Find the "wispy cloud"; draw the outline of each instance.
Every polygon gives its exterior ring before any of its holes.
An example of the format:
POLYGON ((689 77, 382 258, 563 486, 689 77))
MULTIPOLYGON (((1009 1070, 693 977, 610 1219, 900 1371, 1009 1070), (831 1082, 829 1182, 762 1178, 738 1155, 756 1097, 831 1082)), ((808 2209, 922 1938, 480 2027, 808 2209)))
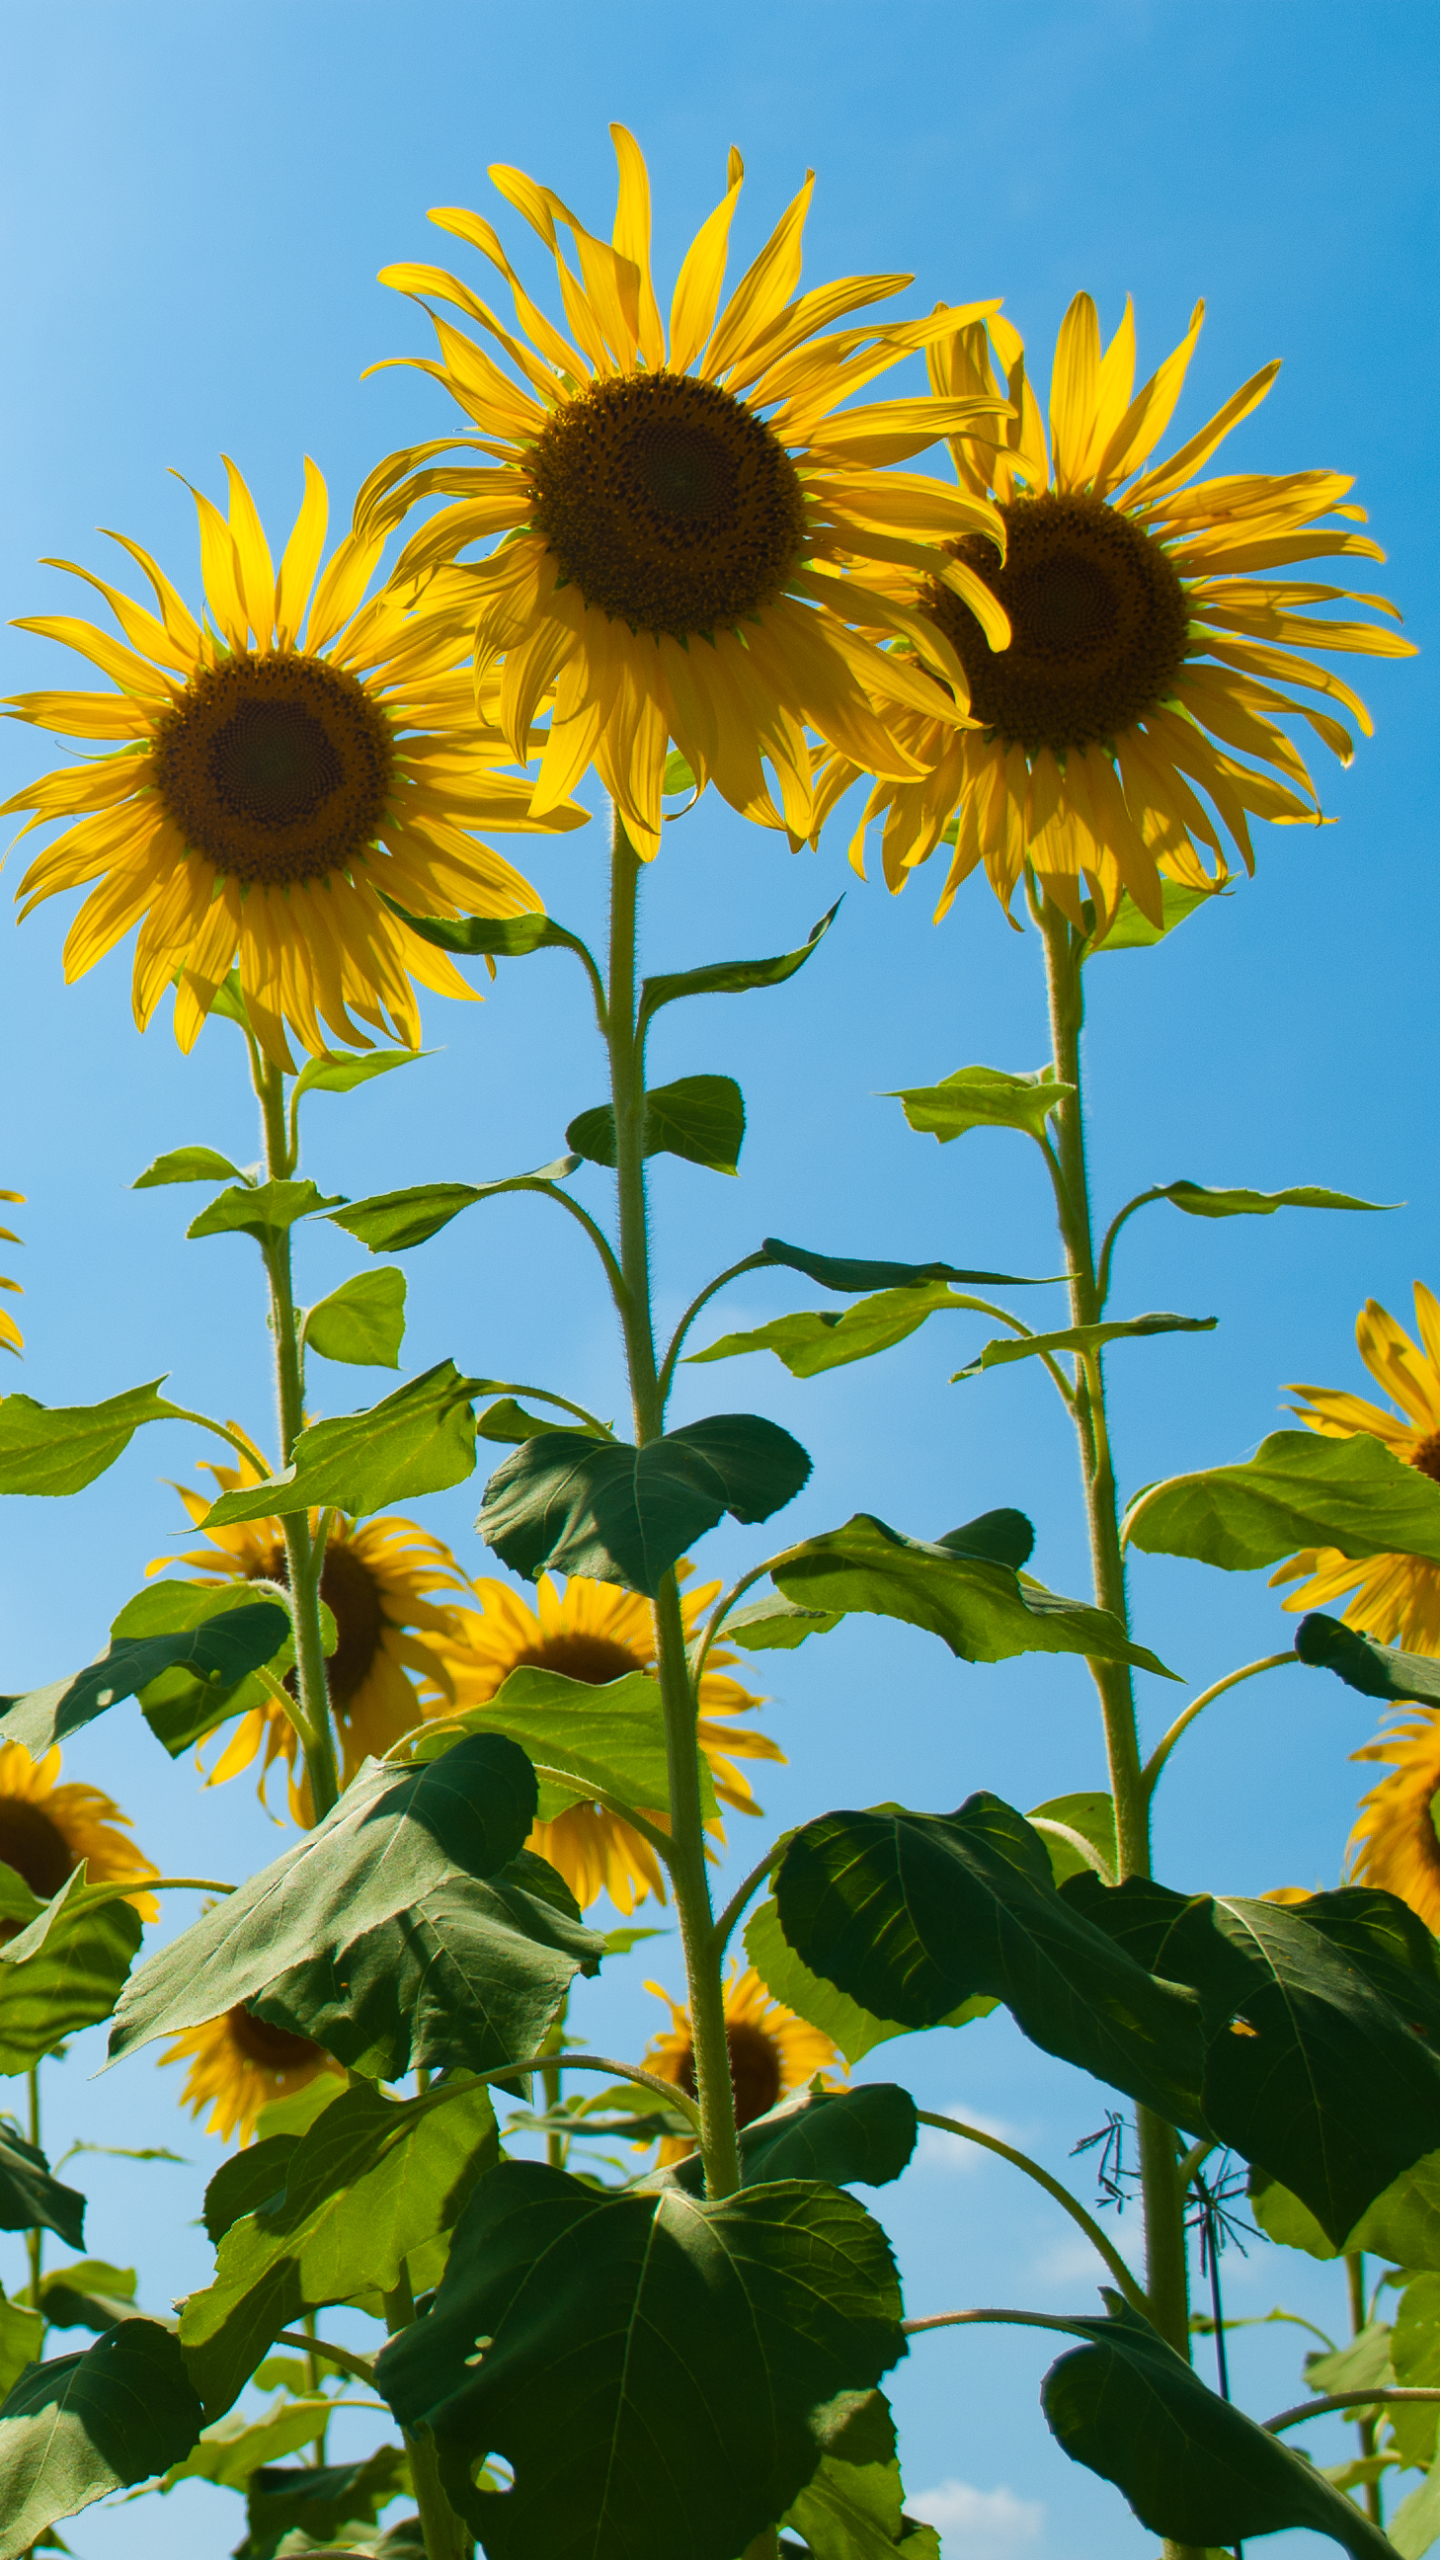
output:
POLYGON ((928 2490, 906 2495, 906 2512, 934 2526, 941 2536, 944 2560, 1012 2560, 1038 2541, 1046 2513, 1043 2504, 1019 2498, 1005 2485, 986 2491, 952 2478, 928 2490))

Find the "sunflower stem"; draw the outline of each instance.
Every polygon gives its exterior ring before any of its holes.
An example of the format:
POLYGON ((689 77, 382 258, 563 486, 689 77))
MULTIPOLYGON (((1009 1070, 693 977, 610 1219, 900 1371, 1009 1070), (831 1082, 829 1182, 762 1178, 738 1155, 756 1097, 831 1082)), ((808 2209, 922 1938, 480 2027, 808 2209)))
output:
MULTIPOLYGON (((30 2283, 30 2300, 32 2308, 39 2310, 43 2251, 43 2231, 37 2226, 26 2232, 26 2242, 30 2283)), ((39 2062, 31 2065, 28 2074, 28 2138, 33 2147, 41 2149, 39 2062)))
MULTIPOLYGON (((418 2509, 427 2560, 461 2560, 473 2548, 468 2531, 451 2506, 441 2481, 438 2456, 433 2437, 402 2430, 410 2463, 412 2487, 418 2509)), ((396 2287, 383 2296, 387 2332, 391 2337, 414 2324, 416 2313, 407 2265, 402 2262, 396 2287)))
MULTIPOLYGON (((662 1576, 653 1601, 658 1675, 666 1730, 672 1876, 686 1967, 694 2066, 707 2194, 717 2198, 739 2190, 741 2175, 719 1953, 715 1946, 703 1819, 697 1697, 690 1673, 678 1586, 672 1569, 662 1576)), ((613 822, 607 1037, 614 1117, 623 1323, 637 1444, 642 1446, 663 1434, 665 1398, 657 1365, 652 1316, 643 1133, 645 1102, 644 1034, 636 1018, 636 931, 639 861, 617 809, 613 822)))
MULTIPOLYGON (((1345 2258, 1352 2335, 1358 2337, 1368 2324, 1363 2252, 1350 2252, 1345 2258)), ((1356 2421, 1360 2458, 1367 2461, 1373 2459, 1376 2451, 1376 2422, 1373 2417, 1362 2415, 1356 2421)), ((1379 2479, 1370 2479, 1364 2485, 1365 2510, 1371 2522, 1379 2527, 1383 2522, 1381 2489, 1379 2479)))

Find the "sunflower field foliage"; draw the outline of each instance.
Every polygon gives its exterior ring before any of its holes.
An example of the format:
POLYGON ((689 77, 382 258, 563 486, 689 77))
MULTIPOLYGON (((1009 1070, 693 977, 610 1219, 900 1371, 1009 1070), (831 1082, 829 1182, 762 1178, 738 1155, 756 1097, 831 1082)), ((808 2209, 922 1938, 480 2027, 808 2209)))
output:
POLYGON ((1370 718, 1337 661, 1408 653, 1346 475, 1230 471, 1221 447, 1274 387, 1269 363, 1178 446, 1169 433, 1203 317, 1139 387, 1131 308, 1109 339, 1079 291, 1047 356, 988 298, 892 317, 903 274, 801 282, 809 178, 739 280, 726 277, 741 155, 663 297, 652 270, 646 161, 617 126, 618 204, 607 236, 528 174, 497 167, 490 209, 435 212, 464 267, 392 266, 383 279, 428 316, 443 433, 377 461, 337 542, 315 464, 277 557, 234 463, 223 508, 198 490, 199 585, 122 534, 126 585, 63 562, 100 604, 21 623, 91 662, 99 687, 17 695, 10 715, 72 743, 9 807, 30 837, 21 909, 80 890, 63 966, 74 980, 132 935, 134 1021, 226 1045, 256 1098, 262 1161, 179 1144, 139 1177, 192 1203, 186 1237, 240 1236, 258 1255, 275 1370, 274 1422, 203 1414, 125 1372, 95 1405, 0 1398, 0 1493, 76 1502, 153 1421, 204 1435, 173 1549, 116 1589, 110 1647, 0 1712, 0 2065, 20 2094, 0 2129, 0 2219, 28 2266, 0 2303, 0 2560, 44 2549, 92 2501, 210 2481, 244 2560, 323 2552, 446 2560, 938 2560, 935 2530, 908 2515, 886 2378, 950 2327, 1010 2322, 1055 2332, 1043 2422, 1179 2560, 1308 2527, 1359 2560, 1420 2560, 1440 2514, 1440 1302, 1416 1285, 1416 1339, 1372 1301, 1357 1338, 1382 1403, 1314 1384, 1254 1454, 1120 1496, 1105 1364, 1210 1319, 1135 1309, 1123 1286, 1132 1218, 1363 1217, 1379 1204, 1309 1184, 1268 1194, 1171 1180, 1103 1208, 1092 1200, 1082 1038, 1096 956, 1152 949, 1264 857, 1264 826, 1323 823, 1323 756, 1348 762, 1370 718), (677 1007, 821 978, 835 906, 787 951, 759 914, 678 974, 642 975, 641 884, 712 786, 741 824, 819 848, 845 802, 851 863, 897 892, 934 857, 941 915, 991 888, 1045 970, 1054 1048, 1041 1067, 975 1064, 894 1097, 920 1139, 1013 1132, 1054 1210, 1056 1275, 893 1260, 852 1196, 843 1255, 768 1236, 719 1273, 704 1251, 705 1173, 736 1171, 746 1105, 724 1071, 651 1080, 677 1007), (983 1789, 956 1806, 826 1806, 747 1864, 757 1765, 782 1759, 756 1682, 768 1653, 843 1646, 856 1615, 935 1638, 974 1684, 1015 1656, 1070 1656, 1090 1671, 1110 1785, 1020 1808, 983 1789), (729 1404, 724 1363, 759 1350, 805 1381, 881 1355, 944 1313, 974 1328, 963 1378, 1034 1361, 1073 1425, 1094 1582, 1072 1598, 1035 1579, 1031 1519, 1003 1505, 953 1527, 865 1512, 787 1540, 812 1458, 786 1428, 729 1404), (314 1157, 308 1102, 421 1068, 421 1002, 473 1001, 497 972, 562 970, 610 1072, 540 1167, 343 1198, 314 1157), (1235 1899, 1153 1873, 1151 1807, 1197 1717, 1231 1688, 1289 1666, 1381 1704, 1346 1886, 1235 1899), (103 2020, 113 2063, 160 2042, 181 2104, 230 2145, 204 2200, 213 2274, 171 2313, 84 2250, 84 2201, 42 2147, 44 2061, 103 2020), (515 1193, 568 1223, 624 1351, 630 1409, 616 1422, 575 1401, 563 1338, 542 1384, 511 1378, 503 1341, 473 1341, 352 1410, 317 1412, 311 1359, 397 1374, 428 1239, 515 1193), (1070 2314, 970 2305, 909 2317, 881 2215, 928 2129, 999 2155, 1099 2252, 1110 2282, 1070 2314), (963 2027, 1001 2006, 1130 2143, 1143 2247, 1010 2143, 855 2068, 890 2038, 963 2027), (1348 2279, 1353 2342, 1308 2364, 1305 2400, 1264 2425, 1229 2396, 1216 2251, 1238 2175, 1262 2230, 1348 2279), (242 1880, 161 1874, 83 1767, 86 1728, 113 1712, 213 1788, 247 1773, 283 1800, 280 1854, 242 1880), (1133 1673, 1174 1679, 1130 1611, 1132 1553, 1258 1575, 1280 1587, 1272 1653, 1214 1674, 1142 1753, 1133 1673), (592 951, 488 839, 582 829, 590 775, 611 804, 609 945, 592 951), (662 1904, 678 1928, 646 2050, 596 2054, 578 2031, 591 1978, 633 1963, 662 1904), (689 1306, 668 1340, 656 1329, 649 1163, 690 1167, 689 1306), (408 1506, 473 1479, 493 1571, 473 1572, 408 1506), (1354 2415, 1356 2460, 1318 2469, 1291 2431, 1337 2406, 1354 2415), (354 1247, 351 1276, 306 1304, 303 1268, 316 1221, 354 1247), (765 1273, 782 1305, 763 1326, 724 1331, 721 1293, 765 1273), (669 1419, 681 1363, 721 1372, 705 1419, 669 1419), (359 2406, 377 2425, 364 2461, 327 2457, 333 2413, 359 2406), (725 1519, 755 1535, 728 1587, 699 1553, 725 1519), (1213 2292, 1193 2306, 1187 2233, 1199 2225, 1213 2292), (187 1924, 146 1949, 168 1896, 187 1924))

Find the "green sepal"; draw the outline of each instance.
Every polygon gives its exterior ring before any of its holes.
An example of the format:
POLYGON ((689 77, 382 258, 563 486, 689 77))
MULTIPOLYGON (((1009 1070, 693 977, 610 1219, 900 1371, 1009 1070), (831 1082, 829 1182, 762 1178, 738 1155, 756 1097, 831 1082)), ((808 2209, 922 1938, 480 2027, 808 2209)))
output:
POLYGON ((201 1181, 246 1182, 245 1173, 216 1151, 202 1145, 195 1145, 168 1152, 156 1158, 131 1186, 136 1189, 201 1181))
POLYGON ((1440 1563, 1440 1487, 1364 1432, 1338 1438, 1307 1431, 1283 1431, 1268 1436, 1250 1460, 1184 1475, 1144 1488, 1131 1503, 1122 1526, 1122 1539, 1142 1550, 1188 1557, 1231 1571, 1255 1570, 1312 1547, 1333 1547, 1352 1558, 1396 1551, 1440 1563))
POLYGON ((120 2322, 84 2351, 28 2368, 0 2408, 0 2560, 19 2560, 58 2519, 71 2516, 110 2492, 163 2472, 190 2449, 199 2434, 202 2412, 173 2330, 140 2316, 120 2322))
POLYGON ((234 1605, 234 1594, 226 1594, 232 1605, 181 1631, 135 1638, 113 1638, 105 1657, 76 1674, 15 1698, 0 1699, 0 1740, 20 1741, 35 1761, 114 1704, 137 1694, 175 1669, 183 1670, 198 1683, 227 1695, 248 1674, 271 1660, 291 1636, 289 1612, 273 1600, 234 1605))
POLYGON ((490 1197, 564 1179, 577 1168, 580 1158, 566 1156, 531 1172, 477 1186, 458 1183, 433 1183, 370 1197, 351 1204, 331 1216, 331 1221, 376 1253, 409 1250, 437 1235, 460 1212, 490 1197))
MULTIPOLYGON (((745 1109, 740 1087, 728 1076, 694 1075, 646 1092, 642 1151, 646 1158, 667 1152, 711 1170, 735 1175, 745 1132, 745 1109)), ((566 1127, 566 1146, 583 1159, 611 1169, 616 1165, 616 1137, 613 1105, 607 1102, 582 1113, 566 1127)))
POLYGON ((662 1006, 683 998, 714 994, 736 994, 779 985, 794 975, 812 956, 831 925, 843 900, 838 900, 812 929, 804 945, 796 950, 766 959, 712 963, 687 972, 662 975, 642 981, 637 1021, 642 1029, 662 1006))
POLYGON ((901 1100, 908 1127, 920 1134, 931 1134, 944 1145, 979 1127, 1011 1128, 1043 1141, 1047 1117, 1077 1090, 1057 1080, 1051 1065, 1033 1073, 1016 1074, 981 1066, 965 1067, 933 1086, 897 1089, 884 1097, 901 1100))
POLYGON ((956 1373, 950 1382, 958 1383, 985 1370, 1037 1356, 1068 1352, 1083 1356, 1100 1350, 1112 1342, 1124 1339, 1215 1330, 1218 1318, 1197 1319, 1170 1313, 1152 1313, 1133 1319, 1072 1326, 1057 1331, 1021 1337, 999 1337, 987 1343, 978 1357, 956 1373))
POLYGON ((463 1378, 447 1358, 370 1408, 314 1424, 298 1435, 289 1468, 277 1477, 224 1494, 206 1516, 205 1529, 332 1506, 354 1517, 374 1513, 391 1501, 447 1488, 466 1479, 475 1467, 475 1419, 471 1398, 484 1382, 463 1378))
POLYGON ((235 1232, 247 1234, 267 1248, 287 1232, 299 1219, 329 1211, 337 1206, 344 1195, 323 1195, 312 1181, 274 1181, 255 1187, 243 1185, 224 1190, 186 1228, 187 1239, 194 1240, 235 1232))
POLYGON ((402 1272, 391 1267, 357 1273, 306 1312, 301 1335, 305 1349, 335 1362, 397 1368, 405 1330, 406 1279, 402 1272))

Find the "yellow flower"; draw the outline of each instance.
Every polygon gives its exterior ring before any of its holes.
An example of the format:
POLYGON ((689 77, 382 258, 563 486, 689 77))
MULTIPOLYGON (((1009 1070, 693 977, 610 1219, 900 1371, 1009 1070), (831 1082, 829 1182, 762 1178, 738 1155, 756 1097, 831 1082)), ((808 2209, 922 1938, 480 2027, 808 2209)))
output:
MULTIPOLYGON (((1433 1480, 1440 1482, 1440 1305, 1423 1283, 1414 1283, 1418 1346, 1375 1300, 1368 1300, 1356 1323, 1357 1344, 1366 1367, 1402 1410, 1400 1415, 1352 1393, 1296 1384, 1289 1390, 1307 1399, 1296 1415, 1323 1436, 1370 1435, 1433 1480)), ((1353 1594, 1342 1615, 1347 1623, 1406 1650, 1440 1654, 1440 1565, 1410 1555, 1387 1553, 1353 1561, 1334 1549, 1303 1551, 1271 1575, 1272 1586, 1305 1577, 1304 1587, 1283 1602, 1289 1612, 1323 1608, 1346 1593, 1353 1594)))
MULTIPOLYGON (((724 1993, 727 2040, 737 2123, 742 2128, 770 2111, 784 2094, 810 2081, 817 2074, 849 2078, 846 2065, 829 2038, 774 1999, 754 1970, 733 1968, 724 1993)), ((696 2092, 692 2032, 688 2013, 659 1985, 650 1981, 645 1987, 671 2009, 671 2030, 655 2038, 644 2056, 644 2067, 694 2096, 696 2092)), ((696 2146, 680 2138, 665 2138, 659 2149, 660 2166, 687 2156, 696 2146)))
POLYGON ((554 681, 557 700, 533 808, 557 810, 592 761, 644 858, 658 850, 668 741, 745 816, 805 837, 813 821, 808 726, 868 771, 907 776, 920 768, 895 737, 890 710, 907 704, 945 724, 965 717, 953 697, 853 628, 906 633, 918 658, 963 689, 956 653, 935 624, 843 575, 841 561, 903 562, 943 577, 1003 647, 1006 616, 958 546, 976 534, 1003 541, 999 517, 984 496, 885 469, 1004 406, 995 387, 846 408, 839 406, 947 325, 936 320, 818 332, 911 281, 902 274, 853 278, 796 295, 811 177, 720 312, 729 228, 744 174, 732 150, 726 194, 685 254, 665 332, 651 279, 649 174, 632 135, 613 125, 620 190, 611 244, 592 235, 552 191, 503 165, 489 175, 555 257, 568 338, 529 299, 489 222, 467 210, 440 208, 430 218, 480 251, 511 287, 519 336, 455 277, 425 264, 388 267, 381 281, 448 301, 483 331, 512 368, 433 313, 441 360, 423 363, 481 430, 397 453, 366 484, 356 522, 393 523, 412 502, 438 492, 457 498, 413 539, 395 572, 424 571, 497 534, 501 543, 468 572, 480 664, 504 655, 500 724, 522 758, 536 707, 554 681), (463 467, 415 468, 463 442, 488 459, 463 467), (573 239, 580 274, 566 262, 559 230, 573 239), (783 816, 773 808, 762 758, 773 771, 783 816))
MULTIPOLYGON (((1230 431, 1260 404, 1280 367, 1269 363, 1166 462, 1144 470, 1172 415, 1204 314, 1198 304, 1187 337, 1133 398, 1134 334, 1131 306, 1103 356, 1094 302, 1081 292, 1062 321, 1051 378, 1049 452, 1019 333, 995 317, 988 331, 1014 411, 1000 448, 963 432, 951 442, 960 491, 997 499, 1008 542, 1004 555, 980 533, 963 536, 958 554, 984 578, 1011 618, 1012 644, 1003 652, 954 588, 883 570, 878 581, 935 618, 963 663, 972 728, 897 715, 898 733, 927 766, 922 780, 882 781, 872 793, 850 859, 862 869, 865 826, 883 814, 885 879, 897 891, 943 839, 955 849, 936 920, 981 861, 1006 908, 1027 863, 1077 928, 1086 889, 1105 920, 1125 890, 1152 921, 1161 922, 1161 877, 1207 889, 1228 875, 1222 827, 1253 871, 1249 814, 1280 822, 1319 821, 1319 803, 1306 765, 1278 720, 1301 717, 1345 764, 1354 750, 1348 730, 1304 695, 1330 697, 1370 732, 1365 706, 1337 675, 1296 650, 1412 655, 1410 644, 1373 622, 1327 620, 1307 608, 1349 599, 1394 613, 1382 597, 1294 578, 1294 564, 1335 555, 1385 557, 1353 524, 1365 511, 1343 503, 1352 480, 1330 470, 1193 480, 1230 431)), ((931 381, 947 397, 997 389, 985 329, 966 315, 950 339, 929 349, 931 381)), ((842 755, 828 759, 816 802, 821 820, 865 766, 842 755)))
MULTIPOLYGON (((462 1616, 453 1606, 435 1605, 427 1595, 439 1590, 471 1591, 471 1584, 446 1544, 411 1520, 384 1516, 359 1524, 334 1514, 321 1575, 321 1597, 333 1613, 339 1642, 327 1665, 331 1702, 341 1744, 343 1782, 347 1784, 367 1756, 381 1756, 426 1713, 411 1675, 449 1696, 448 1646, 457 1636, 462 1616)), ((205 1531, 207 1543, 174 1559, 199 1568, 223 1567, 200 1575, 212 1587, 232 1581, 287 1583, 282 1522, 269 1518, 205 1531)), ((207 1782, 221 1783, 249 1766, 264 1745, 260 1792, 277 1757, 288 1763, 290 1812, 303 1825, 312 1820, 307 1787, 294 1773, 299 1738, 280 1705, 268 1703, 244 1714, 207 1782)), ((261 1468, 207 1466, 221 1492, 264 1479, 261 1468)), ((202 1528, 213 1498, 176 1486, 195 1526, 202 1528)), ((148 1568, 153 1573, 172 1560, 163 1556, 148 1568)), ((318 1530, 319 1513, 311 1513, 312 1535, 318 1530)))
POLYGON ((77 737, 116 743, 116 751, 46 776, 3 805, 34 812, 26 828, 89 812, 36 860, 20 886, 26 912, 54 893, 98 879, 66 939, 66 978, 81 976, 139 920, 132 992, 141 1030, 174 980, 176 1038, 188 1052, 236 956, 249 1018, 269 1058, 291 1069, 287 1025, 313 1053, 335 1040, 372 1047, 353 1018, 417 1047, 421 1031, 413 981, 457 997, 474 993, 447 959, 400 922, 386 899, 417 915, 509 914, 541 904, 530 885, 470 831, 580 825, 585 813, 553 801, 544 820, 531 820, 529 784, 495 769, 511 758, 465 665, 473 616, 437 582, 422 626, 393 585, 361 603, 385 537, 349 534, 316 583, 328 513, 324 480, 307 460, 305 497, 277 575, 248 488, 229 460, 229 522, 198 492, 203 580, 213 625, 197 623, 149 555, 117 535, 154 587, 160 617, 66 561, 109 601, 126 642, 73 616, 33 618, 18 626, 59 640, 100 665, 117 692, 16 695, 13 716, 77 737))
MULTIPOLYGON (((4 1309, 0 1309, 0 1346, 19 1355, 23 1347, 23 1337, 17 1323, 4 1309)), ((0 1289, 18 1294, 23 1293, 20 1282, 0 1276, 0 1289)), ((10 1190, 0 1190, 0 1200, 22 1203, 26 1196, 10 1190)), ((18 1245, 21 1240, 10 1230, 0 1227, 0 1240, 18 1245)))
POLYGON ((163 2065, 188 2059, 190 2066, 180 2100, 198 2117, 213 2099, 214 2105, 206 2130, 225 2139, 238 2130, 241 2146, 250 2142, 262 2107, 301 2091, 322 2071, 341 2072, 333 2058, 310 2039, 266 2023, 239 2005, 220 2018, 181 2033, 159 2058, 163 2065))
MULTIPOLYGON (((17 1872, 41 1900, 49 1900, 84 1860, 90 1882, 124 1882, 152 1877, 160 1872, 126 1833, 131 1821, 107 1794, 86 1783, 57 1784, 62 1764, 61 1749, 56 1745, 37 1764, 19 1742, 0 1742, 0 1863, 17 1872)), ((159 1918, 156 1897, 139 1891, 129 1898, 148 1920, 159 1918)), ((18 1923, 0 1927, 0 1935, 16 1935, 18 1923)))
MULTIPOLYGON (((548 1575, 539 1579, 535 1610, 499 1579, 475 1584, 484 1614, 463 1613, 461 1642, 445 1652, 450 1686, 431 1712, 481 1705, 492 1699, 509 1673, 525 1664, 548 1668, 571 1679, 600 1685, 655 1666, 656 1654, 651 1605, 641 1597, 602 1582, 571 1575, 562 1596, 548 1575)), ((553 1821, 536 1823, 528 1845, 558 1868, 583 1909, 605 1892, 620 1911, 629 1914, 650 1891, 665 1900, 664 1874, 650 1846, 627 1822, 598 1804, 576 1804, 553 1821)), ((716 1647, 701 1678, 698 1733, 721 1802, 746 1815, 761 1812, 734 1758, 785 1759, 778 1745, 762 1733, 737 1728, 732 1721, 763 1702, 722 1671, 736 1656, 716 1647)), ((714 1582, 681 1599, 687 1638, 722 1586, 714 1582)), ((724 1828, 717 1818, 708 1828, 721 1840, 724 1828)))
POLYGON ((1349 1844, 1353 1882, 1391 1891, 1410 1905, 1434 1934, 1440 1934, 1440 1845, 1433 1808, 1440 1789, 1440 1713, 1416 1706, 1374 1743, 1352 1754, 1352 1758, 1386 1763, 1392 1771, 1363 1800, 1349 1844))

